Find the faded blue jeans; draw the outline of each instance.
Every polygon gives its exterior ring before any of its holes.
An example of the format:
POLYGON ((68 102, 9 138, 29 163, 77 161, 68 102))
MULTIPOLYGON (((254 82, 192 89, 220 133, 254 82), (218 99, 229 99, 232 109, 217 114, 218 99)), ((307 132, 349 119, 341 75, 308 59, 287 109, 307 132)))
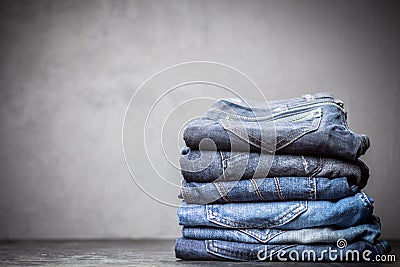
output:
POLYGON ((292 201, 270 202, 238 203, 215 204, 199 205, 182 202, 177 211, 179 224, 185 226, 198 226, 224 228, 269 228, 293 230, 307 228, 323 226, 335 226, 343 228, 365 223, 371 218, 373 210, 373 200, 364 193, 357 193, 356 195, 341 199, 337 201, 292 201))
POLYGON ((284 244, 276 245, 254 244, 216 240, 198 240, 192 239, 180 238, 176 240, 175 253, 177 258, 188 260, 222 260, 251 261, 374 261, 376 256, 389 253, 391 249, 389 244, 385 241, 379 241, 373 244, 365 241, 357 241, 350 243, 343 247, 339 244, 284 244))
POLYGON ((268 104, 262 102, 249 104, 239 100, 222 99, 215 102, 214 104, 202 118, 194 120, 187 124, 183 135, 186 145, 191 148, 205 150, 257 152, 261 151, 266 154, 289 154, 334 157, 350 160, 354 160, 366 152, 369 147, 369 138, 365 135, 359 135, 349 130, 346 119, 346 112, 341 101, 336 101, 331 94, 325 93, 307 95, 302 98, 276 101, 272 101, 268 104))
POLYGON ((187 182, 183 179, 179 197, 184 199, 187 204, 200 204, 234 202, 248 202, 271 201, 296 200, 334 200, 344 198, 356 194, 361 188, 356 185, 351 185, 346 177, 339 177, 334 179, 309 177, 276 177, 272 178, 266 178, 243 180, 228 182, 198 183, 194 182, 187 182))
POLYGON ((343 238, 348 242, 353 242, 361 240, 374 244, 381 235, 381 228, 379 218, 374 215, 367 224, 362 224, 346 228, 324 227, 310 228, 295 230, 283 230, 267 228, 263 229, 254 228, 250 229, 230 229, 207 227, 182 227, 182 236, 189 239, 212 240, 220 240, 236 242, 262 244, 306 244, 321 243, 332 244, 343 238))
POLYGON ((294 155, 275 155, 255 153, 234 153, 227 151, 199 151, 184 147, 180 159, 181 172, 185 180, 192 182, 211 182, 236 181, 240 179, 245 179, 271 177, 310 177, 308 176, 329 178, 342 177, 347 177, 350 183, 359 186, 362 188, 366 185, 369 177, 369 169, 362 161, 358 160, 352 163, 332 158, 328 158, 294 155))

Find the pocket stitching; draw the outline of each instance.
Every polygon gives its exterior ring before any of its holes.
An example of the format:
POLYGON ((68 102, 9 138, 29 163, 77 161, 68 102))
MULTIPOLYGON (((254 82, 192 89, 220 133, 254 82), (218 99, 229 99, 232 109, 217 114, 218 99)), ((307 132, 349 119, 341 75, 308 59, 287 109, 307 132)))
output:
MULTIPOLYGON (((284 231, 280 231, 276 233, 269 237, 268 238, 268 234, 262 234, 258 235, 256 232, 251 229, 236 229, 243 233, 265 244, 266 243, 270 242, 269 241, 277 236, 282 234, 283 232, 284 231), (265 238, 262 237, 266 236, 265 237, 265 238)), ((270 232, 269 230, 268 233, 270 232)))
MULTIPOLYGON (((223 226, 230 228, 259 228, 259 226, 255 224, 240 222, 227 218, 216 216, 214 215, 213 204, 206 204, 206 214, 209 221, 218 225, 223 226)), ((267 222, 266 227, 278 226, 283 225, 288 222, 300 215, 302 212, 306 211, 308 206, 306 201, 300 201, 292 207, 285 213, 280 216, 276 219, 267 222)))
POLYGON ((252 145, 261 149, 270 149, 270 151, 276 151, 288 145, 304 135, 317 129, 318 129, 321 122, 322 114, 322 110, 323 109, 319 108, 308 112, 307 116, 313 113, 317 110, 320 116, 316 117, 310 122, 308 126, 304 126, 290 132, 284 137, 280 141, 276 140, 276 141, 273 145, 265 142, 261 140, 252 134, 247 132, 248 131, 236 127, 235 131, 226 128, 222 120, 219 120, 219 122, 225 130, 230 132, 247 143, 252 145), (287 143, 282 145, 281 147, 277 148, 277 145, 284 141, 285 141, 289 138, 298 133, 300 134, 294 138, 287 143), (246 136, 251 137, 260 143, 259 145, 253 142, 242 136, 243 134, 248 135, 246 136))

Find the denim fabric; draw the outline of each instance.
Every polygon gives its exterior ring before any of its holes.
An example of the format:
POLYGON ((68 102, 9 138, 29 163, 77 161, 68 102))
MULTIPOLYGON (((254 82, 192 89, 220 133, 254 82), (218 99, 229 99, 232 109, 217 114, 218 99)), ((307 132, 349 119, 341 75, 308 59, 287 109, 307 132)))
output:
POLYGON ((284 200, 333 200, 347 197, 356 194, 360 188, 356 185, 350 185, 346 177, 341 177, 333 179, 326 178, 304 177, 276 177, 272 178, 265 178, 245 180, 230 182, 199 183, 182 181, 180 198, 184 199, 187 204, 199 204, 235 202, 281 201, 284 200))
MULTIPOLYGON (((246 151, 261 151, 267 153, 290 154, 337 157, 350 160, 355 160, 369 148, 369 140, 367 136, 355 134, 348 129, 346 118, 346 113, 341 102, 335 102, 330 94, 322 95, 312 96, 299 101, 289 100, 286 104, 285 100, 268 102, 270 107, 257 108, 250 107, 244 103, 239 104, 235 101, 229 100, 218 100, 202 118, 194 120, 186 125, 183 136, 187 146, 196 149, 200 147, 205 150, 246 151)), ((267 102, 258 106, 267 106, 267 102)))
POLYGON ((337 177, 348 177, 351 183, 358 185, 362 188, 366 185, 369 177, 369 169, 362 161, 358 160, 352 163, 332 158, 327 158, 293 155, 275 155, 255 153, 234 153, 226 151, 199 151, 184 147, 180 159, 181 172, 185 180, 192 182, 235 181, 242 179, 273 177, 277 176, 282 177, 294 176, 299 177, 309 177, 307 176, 332 178, 337 177))
POLYGON ((381 255, 389 253, 391 249, 389 244, 385 241, 381 241, 374 244, 364 241, 358 241, 349 243, 343 248, 339 247, 335 244, 314 244, 274 245, 254 244, 216 240, 199 240, 180 238, 176 240, 175 253, 177 258, 188 260, 227 260, 250 261, 258 261, 262 260, 269 261, 365 261, 373 261, 377 255, 381 255))
POLYGON ((348 242, 353 242, 361 240, 374 244, 381 234, 380 222, 378 217, 373 216, 371 221, 367 224, 363 224, 342 229, 331 227, 326 227, 310 228, 297 230, 261 229, 254 228, 252 229, 227 229, 207 227, 182 227, 182 233, 183 237, 191 239, 210 240, 220 240, 237 242, 263 244, 302 244, 325 243, 336 243, 338 239, 344 238, 348 242))
POLYGON ((357 193, 356 195, 341 199, 337 201, 292 201, 270 202, 238 203, 215 204, 199 205, 182 202, 177 211, 179 224, 186 226, 203 226, 225 228, 261 228, 292 229, 299 229, 323 226, 329 226, 348 227, 367 222, 372 215, 373 210, 372 201, 365 193, 357 193))

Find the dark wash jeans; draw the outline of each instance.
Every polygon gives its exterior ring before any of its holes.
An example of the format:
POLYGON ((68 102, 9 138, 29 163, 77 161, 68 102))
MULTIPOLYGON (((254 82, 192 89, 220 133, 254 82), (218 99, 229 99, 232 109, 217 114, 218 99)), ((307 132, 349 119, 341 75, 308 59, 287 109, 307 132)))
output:
POLYGON ((269 109, 266 103, 248 105, 242 102, 224 99, 216 101, 203 117, 192 121, 186 125, 183 136, 187 146, 194 149, 226 151, 252 151, 273 154, 291 154, 317 156, 334 157, 350 160, 354 160, 365 153, 369 146, 369 138, 365 135, 359 135, 349 130, 346 119, 346 112, 343 108, 343 103, 334 99, 332 95, 327 93, 322 93, 313 95, 307 95, 302 98, 274 101, 269 102, 269 109))
POLYGON ((374 244, 364 241, 356 241, 348 244, 343 249, 334 244, 300 244, 284 245, 254 244, 216 240, 198 240, 192 239, 180 238, 176 240, 175 251, 176 257, 185 260, 222 260, 251 261, 373 261, 377 255, 381 255, 389 253, 391 249, 389 244, 385 241, 379 241, 374 244))
POLYGON ((240 179, 245 179, 271 177, 307 177, 311 176, 328 178, 347 177, 351 184, 357 185, 361 188, 366 186, 369 175, 369 169, 360 159, 352 163, 333 158, 328 158, 294 155, 274 155, 259 153, 252 153, 221 151, 205 151, 193 150, 187 147, 183 147, 180 159, 181 172, 185 180, 191 182, 211 182, 236 181, 240 179))

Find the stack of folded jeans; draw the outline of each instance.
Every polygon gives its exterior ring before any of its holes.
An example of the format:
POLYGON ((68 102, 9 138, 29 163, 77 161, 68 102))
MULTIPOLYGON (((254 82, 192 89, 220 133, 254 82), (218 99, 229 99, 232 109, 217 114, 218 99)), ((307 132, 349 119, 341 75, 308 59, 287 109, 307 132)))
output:
POLYGON ((185 147, 182 151, 180 162, 183 179, 179 197, 184 199, 178 210, 179 223, 182 227, 182 237, 177 240, 175 249, 176 257, 189 260, 307 261, 354 261, 373 260, 376 256, 388 253, 391 249, 387 242, 378 240, 381 233, 379 218, 373 215, 373 200, 360 190, 366 186, 370 170, 359 158, 369 147, 368 136, 353 133, 349 130, 343 103, 327 92, 296 98, 269 102, 269 107, 264 103, 249 103, 236 99, 217 100, 204 116, 189 123, 184 130, 185 147))

